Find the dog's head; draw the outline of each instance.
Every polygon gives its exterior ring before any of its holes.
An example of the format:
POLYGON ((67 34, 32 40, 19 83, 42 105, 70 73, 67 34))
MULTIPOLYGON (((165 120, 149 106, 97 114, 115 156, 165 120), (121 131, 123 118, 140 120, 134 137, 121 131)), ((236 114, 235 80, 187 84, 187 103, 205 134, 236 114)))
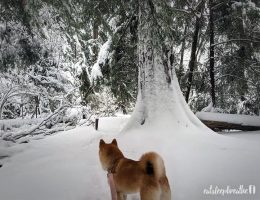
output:
POLYGON ((99 158, 103 169, 107 171, 112 168, 116 161, 119 159, 124 157, 121 151, 119 150, 116 139, 112 139, 114 140, 110 143, 105 143, 105 142, 102 138, 99 143, 99 158))

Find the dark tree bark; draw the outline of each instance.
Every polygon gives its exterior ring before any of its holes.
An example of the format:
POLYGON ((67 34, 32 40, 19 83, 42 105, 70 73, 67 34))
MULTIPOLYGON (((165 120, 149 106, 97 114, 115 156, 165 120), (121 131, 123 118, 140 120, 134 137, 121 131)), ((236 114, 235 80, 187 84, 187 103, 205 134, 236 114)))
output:
POLYGON ((98 34, 99 22, 98 24, 97 19, 95 19, 93 25, 93 39, 97 39, 98 38, 98 34))
MULTIPOLYGON (((196 65, 196 54, 198 43, 199 29, 200 31, 201 25, 201 15, 200 17, 196 16, 195 29, 193 35, 193 40, 192 44, 191 55, 189 64, 188 79, 186 92, 185 97, 186 102, 188 102, 191 88, 192 83, 193 79, 193 72, 196 65)), ((203 0, 200 5, 200 7, 199 11, 202 12, 202 5, 204 4, 203 0)))
POLYGON ((247 125, 236 123, 224 122, 218 121, 202 120, 201 120, 205 125, 213 130, 238 130, 249 131, 253 131, 260 130, 260 126, 253 126, 247 125))
POLYGON ((214 47, 214 24, 213 11, 212 6, 213 8, 213 4, 212 0, 209 0, 210 11, 209 16, 209 23, 210 41, 210 64, 209 68, 210 74, 211 92, 211 96, 213 107, 217 106, 216 105, 215 88, 215 84, 214 67, 214 52, 215 54, 214 47))
POLYGON ((39 113, 40 116, 40 109, 39 108, 40 100, 38 96, 33 97, 35 98, 35 104, 36 106, 35 111, 35 115, 37 119, 39 113))
POLYGON ((182 78, 184 74, 184 69, 183 62, 184 58, 185 46, 185 39, 187 31, 187 26, 189 25, 185 25, 184 31, 183 36, 184 34, 184 37, 182 41, 181 48, 181 53, 180 64, 178 74, 177 73, 179 80, 179 84, 182 85, 182 78))
MULTIPOLYGON (((99 24, 100 24, 98 19, 96 17, 93 22, 93 39, 97 39, 98 38, 99 30, 99 24)), ((98 50, 97 46, 96 45, 93 47, 93 51, 94 53, 96 58, 97 58, 98 50)))
POLYGON ((32 28, 30 23, 31 17, 28 11, 28 4, 27 0, 21 0, 20 3, 20 10, 22 18, 22 21, 24 25, 25 25, 30 36, 33 37, 34 35, 32 31, 32 28))

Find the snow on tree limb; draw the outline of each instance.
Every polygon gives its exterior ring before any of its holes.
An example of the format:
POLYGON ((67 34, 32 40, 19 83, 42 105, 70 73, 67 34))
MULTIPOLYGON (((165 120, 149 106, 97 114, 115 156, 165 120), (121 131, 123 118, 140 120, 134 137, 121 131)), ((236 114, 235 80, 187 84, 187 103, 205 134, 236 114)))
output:
POLYGON ((12 98, 13 97, 21 95, 26 95, 35 96, 39 94, 35 91, 30 91, 26 89, 25 89, 21 86, 12 86, 6 91, 2 91, 3 95, 1 99, 0 97, 0 119, 2 119, 2 115, 4 108, 4 107, 8 100, 12 98))
POLYGON ((240 38, 242 39, 232 39, 225 41, 217 43, 211 45, 212 47, 215 46, 227 43, 234 42, 238 41, 239 43, 241 41, 253 43, 260 43, 260 41, 256 40, 248 39, 244 39, 240 38))
POLYGON ((95 63, 92 69, 91 74, 91 82, 93 83, 97 78, 102 77, 102 74, 101 69, 98 63, 95 63))
POLYGON ((44 119, 38 124, 33 127, 29 130, 15 134, 15 135, 11 137, 15 140, 16 140, 28 135, 33 135, 34 132, 41 127, 45 125, 48 121, 62 112, 67 108, 70 106, 67 104, 65 105, 63 105, 59 107, 56 111, 52 113, 44 119))
POLYGON ((100 49, 98 56, 97 62, 94 65, 91 72, 91 77, 90 79, 92 83, 98 78, 103 76, 102 75, 101 68, 104 66, 108 59, 110 51, 109 53, 109 51, 112 43, 112 39, 110 37, 102 46, 100 49))

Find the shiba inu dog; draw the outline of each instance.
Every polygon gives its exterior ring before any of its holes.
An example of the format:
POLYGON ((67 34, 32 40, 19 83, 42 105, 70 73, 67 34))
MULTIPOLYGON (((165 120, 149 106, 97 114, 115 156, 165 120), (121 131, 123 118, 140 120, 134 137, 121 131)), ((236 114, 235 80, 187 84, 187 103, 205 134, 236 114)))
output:
POLYGON ((99 145, 99 156, 102 167, 105 170, 109 173, 113 173, 113 177, 117 195, 117 200, 126 200, 127 194, 139 192, 141 200, 171 200, 171 192, 170 188, 166 174, 163 160, 158 154, 154 152, 150 152, 142 155, 139 161, 135 161, 124 157, 123 153, 122 153, 118 147, 116 139, 115 139, 110 143, 106 143, 101 138, 99 145))

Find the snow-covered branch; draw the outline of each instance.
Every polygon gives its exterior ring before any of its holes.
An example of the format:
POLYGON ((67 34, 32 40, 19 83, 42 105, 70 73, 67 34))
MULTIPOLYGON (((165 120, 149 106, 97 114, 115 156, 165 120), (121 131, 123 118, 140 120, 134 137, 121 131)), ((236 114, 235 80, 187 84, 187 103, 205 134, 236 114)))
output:
POLYGON ((253 43, 260 43, 260 41, 256 40, 246 39, 232 39, 225 41, 217 43, 216 43, 210 46, 215 46, 223 44, 232 42, 241 41, 253 43))
POLYGON ((109 53, 109 51, 112 43, 112 39, 110 37, 102 46, 100 49, 98 56, 98 58, 92 69, 91 74, 91 79, 90 79, 92 83, 98 78, 103 76, 102 75, 101 68, 104 66, 108 59, 110 51, 109 53))
POLYGON ((2 98, 0 100, 0 119, 2 119, 3 110, 5 105, 8 101, 10 99, 16 96, 25 95, 36 96, 37 94, 37 92, 33 91, 33 92, 23 88, 22 86, 11 86, 10 88, 5 91, 1 91, 2 95, 1 94, 2 98))
POLYGON ((238 76, 230 74, 226 74, 221 76, 220 76, 216 78, 216 80, 223 79, 221 78, 228 77, 234 77, 243 81, 245 81, 251 83, 252 85, 256 85, 257 84, 247 79, 242 78, 238 76))
POLYGON ((65 112, 63 111, 71 105, 65 104, 67 105, 63 105, 59 107, 56 111, 52 113, 44 119, 38 124, 33 127, 29 130, 22 132, 18 133, 14 136, 13 137, 14 140, 20 139, 22 137, 29 135, 33 135, 33 134, 35 131, 43 126, 53 118, 60 114, 60 113, 65 112))

